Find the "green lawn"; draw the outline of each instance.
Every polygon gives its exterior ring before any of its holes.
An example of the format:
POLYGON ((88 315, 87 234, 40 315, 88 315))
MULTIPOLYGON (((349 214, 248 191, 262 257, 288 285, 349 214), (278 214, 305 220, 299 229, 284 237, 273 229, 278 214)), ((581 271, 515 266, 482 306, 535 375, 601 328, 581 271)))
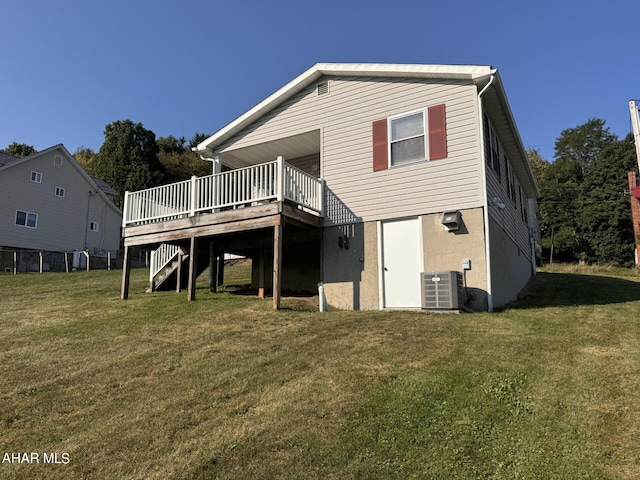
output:
MULTIPOLYGON (((186 292, 146 294, 146 270, 133 270, 129 301, 119 301, 120 272, 0 275, 0 453, 39 453, 40 463, 0 463, 0 478, 314 479, 376 478, 493 479, 640 479, 640 275, 628 270, 557 267, 542 272, 520 302, 497 313, 449 315, 412 312, 316 312, 310 301, 284 298, 282 311, 273 312, 270 299, 208 292, 205 273, 200 279, 196 302, 186 302, 186 292), (69 463, 43 464, 43 453, 56 453, 69 463)), ((246 282, 247 269, 240 265, 226 271, 234 285, 246 282)))

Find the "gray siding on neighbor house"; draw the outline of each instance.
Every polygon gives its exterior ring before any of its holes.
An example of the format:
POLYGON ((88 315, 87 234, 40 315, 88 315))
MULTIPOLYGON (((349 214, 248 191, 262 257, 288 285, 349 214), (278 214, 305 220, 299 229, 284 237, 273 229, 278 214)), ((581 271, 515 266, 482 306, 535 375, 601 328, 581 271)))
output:
POLYGON ((101 194, 96 194, 95 186, 89 182, 78 166, 59 149, 53 150, 25 161, 17 162, 12 166, 0 171, 0 246, 55 251, 69 251, 87 248, 93 252, 115 251, 119 249, 121 214, 113 205, 107 202, 101 194), (37 214, 37 229, 16 225, 16 214, 18 210, 37 214), (42 173, 42 183, 31 182, 31 171, 42 173), (90 222, 99 222, 98 232, 89 230, 90 222), (64 198, 56 196, 56 187, 64 188, 64 198), (61 165, 54 165, 55 156, 60 157, 61 165))
POLYGON ((315 130, 321 130, 321 168, 327 189, 327 201, 326 224, 379 220, 482 206, 481 159, 476 86, 470 82, 453 80, 394 79, 339 77, 329 77, 329 95, 317 97, 314 85, 296 95, 217 149, 216 153, 233 150, 267 141, 315 130), (414 163, 376 172, 372 168, 372 121, 443 103, 446 107, 448 156, 444 159, 414 163))

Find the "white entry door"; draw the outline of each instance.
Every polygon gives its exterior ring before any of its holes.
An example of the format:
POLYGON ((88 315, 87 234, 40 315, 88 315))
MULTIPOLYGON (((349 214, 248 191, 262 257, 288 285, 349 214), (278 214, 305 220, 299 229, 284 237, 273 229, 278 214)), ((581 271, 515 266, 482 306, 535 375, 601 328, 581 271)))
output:
POLYGON ((381 228, 382 244, 382 255, 383 307, 388 308, 421 308, 420 283, 420 273, 422 269, 421 238, 420 223, 418 218, 382 222, 381 228))

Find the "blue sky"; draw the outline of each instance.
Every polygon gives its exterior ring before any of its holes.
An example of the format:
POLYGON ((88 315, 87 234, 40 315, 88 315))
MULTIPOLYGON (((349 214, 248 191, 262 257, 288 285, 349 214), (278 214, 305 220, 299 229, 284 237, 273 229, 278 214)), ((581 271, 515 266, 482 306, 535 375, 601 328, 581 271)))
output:
POLYGON ((525 148, 538 148, 546 159, 552 160, 554 142, 563 129, 575 127, 594 117, 603 118, 613 134, 623 137, 631 131, 627 100, 640 97, 640 4, 637 0, 471 1, 377 1, 324 0, 319 2, 290 1, 118 0, 95 2, 84 0, 0 0, 0 62, 0 149, 15 141, 33 146, 39 150, 62 142, 72 153, 81 145, 98 151, 104 140, 104 125, 117 120, 130 119, 139 122, 159 136, 191 136, 196 132, 212 134, 317 62, 461 64, 488 64, 499 69, 525 148))

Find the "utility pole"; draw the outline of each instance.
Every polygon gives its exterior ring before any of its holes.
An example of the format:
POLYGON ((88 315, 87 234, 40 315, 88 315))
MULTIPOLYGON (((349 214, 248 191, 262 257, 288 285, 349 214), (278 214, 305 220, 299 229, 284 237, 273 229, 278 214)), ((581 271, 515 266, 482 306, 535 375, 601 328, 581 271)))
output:
POLYGON ((638 107, 635 100, 629 100, 629 106, 631 119, 633 130, 634 140, 635 144, 637 161, 639 170, 640 170, 640 120, 638 107))
MULTIPOLYGON (((636 179, 636 174, 633 170, 628 173, 628 178, 630 194, 631 210, 634 233, 635 240, 634 257, 636 267, 640 266, 640 188, 636 179)), ((635 100, 629 100, 629 107, 633 131, 638 167, 640 172, 640 123, 639 110, 635 100)))

